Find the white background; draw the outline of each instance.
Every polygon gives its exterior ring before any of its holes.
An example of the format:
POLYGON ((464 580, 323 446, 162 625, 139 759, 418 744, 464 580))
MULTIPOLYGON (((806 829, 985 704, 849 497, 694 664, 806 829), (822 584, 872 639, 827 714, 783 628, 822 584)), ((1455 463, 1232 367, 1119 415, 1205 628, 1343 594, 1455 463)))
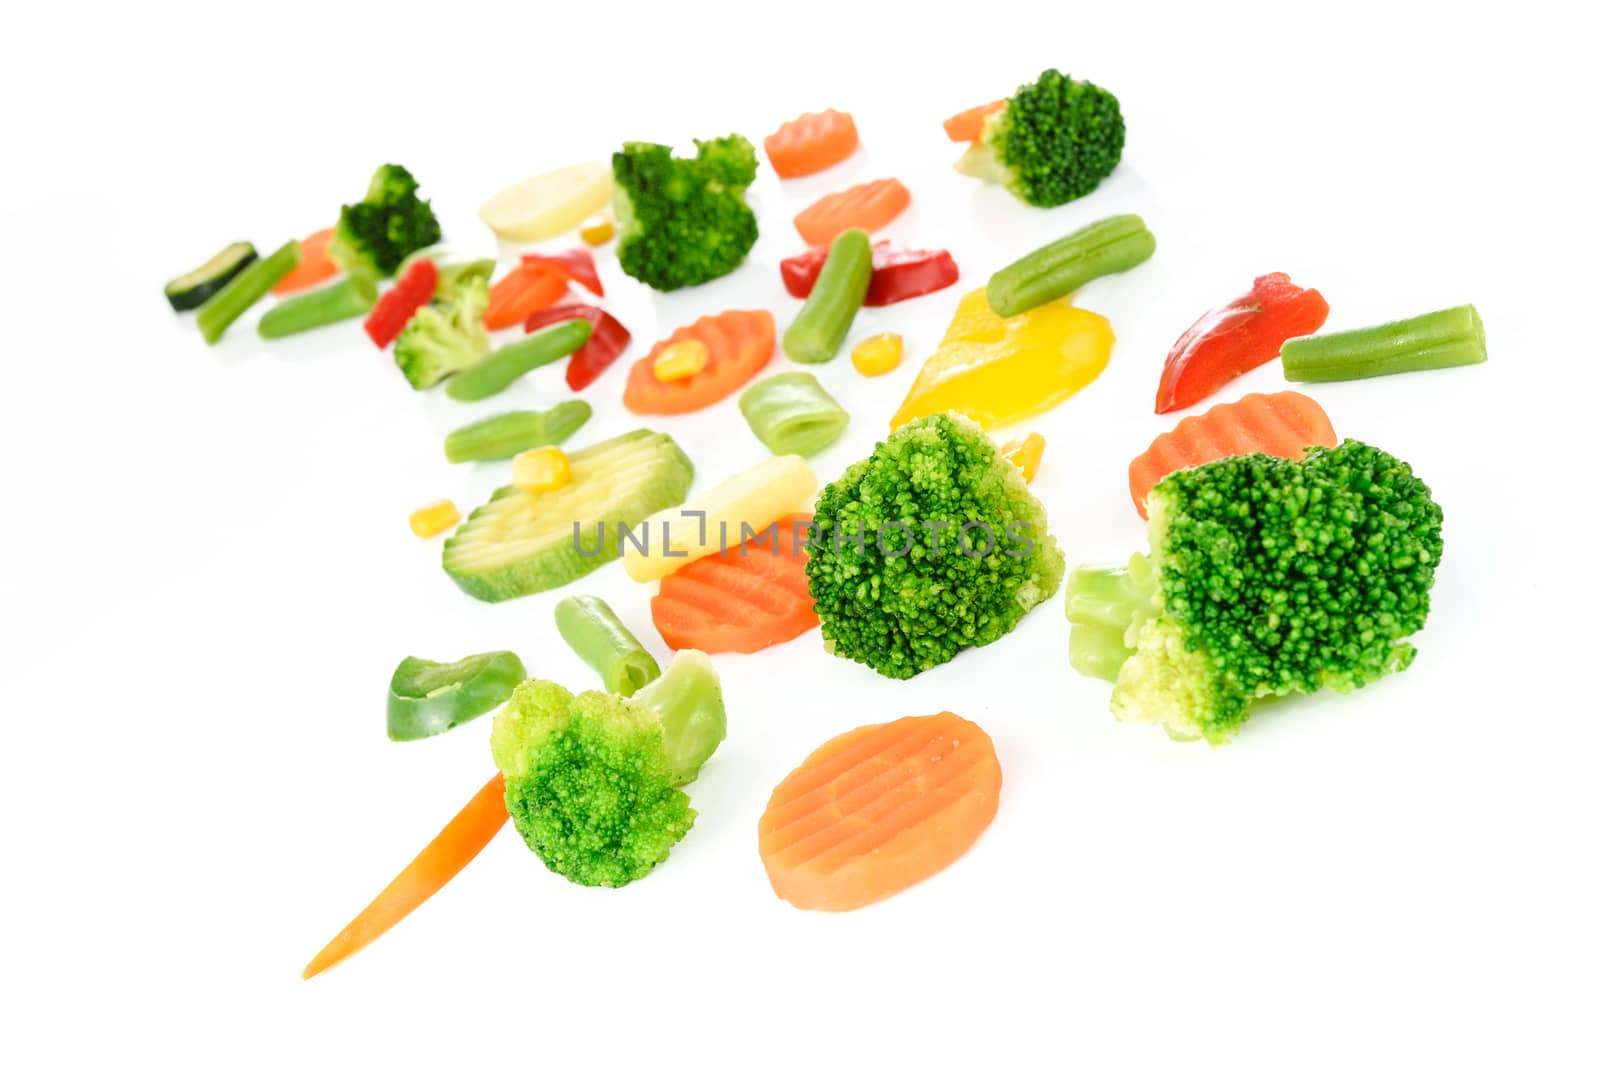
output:
MULTIPOLYGON (((10 1063, 332 1064, 825 1063, 1595 1063, 1596 948, 1593 502, 1594 80, 1579 30, 1540 6, 1268 5, 1049 5, 1031 13, 988 3, 894 14, 863 4, 605 12, 599 5, 401 8, 150 6, 12 12, 0 50, 4 175, 0 204, 0 626, 6 671, 0 781, 6 860, 0 886, 0 1060, 10 1063), (437 741, 386 742, 381 695, 395 661, 511 647, 539 674, 582 688, 594 681, 554 634, 551 593, 494 607, 464 598, 405 524, 409 510, 444 495, 469 508, 506 474, 446 465, 442 435, 486 411, 553 404, 565 394, 558 366, 473 409, 413 392, 353 325, 266 346, 245 319, 213 350, 164 305, 160 285, 232 239, 270 248, 329 223, 381 161, 412 167, 458 246, 494 249, 474 209, 502 184, 636 140, 765 133, 797 113, 830 105, 854 112, 865 151, 823 176, 781 185, 765 166, 753 192, 764 236, 739 273, 665 298, 601 267, 639 356, 658 333, 702 313, 762 305, 790 318, 775 263, 800 247, 788 219, 818 194, 865 178, 899 175, 915 196, 889 237, 955 252, 964 286, 860 317, 851 339, 891 327, 907 336, 907 364, 870 383, 841 358, 817 372, 855 416, 849 434, 815 460, 825 480, 872 446, 963 291, 1024 250, 1113 211, 1142 212, 1161 244, 1151 263, 1079 294, 1119 335, 1105 376, 1033 425, 1050 441, 1037 486, 1070 563, 1126 556, 1143 538, 1125 489, 1125 463, 1173 419, 1149 413, 1161 359, 1182 328, 1271 269, 1323 290, 1338 329, 1475 300, 1486 322, 1492 361, 1470 369, 1310 388, 1341 431, 1408 458, 1444 503, 1446 552, 1414 669, 1354 697, 1298 700, 1216 751, 1112 720, 1105 685, 1071 673, 1059 595, 1001 642, 905 683, 823 655, 815 635, 751 657, 722 656, 730 737, 692 790, 700 822, 657 873, 621 891, 583 890, 549 874, 508 830, 451 886, 367 952, 309 984, 298 971, 490 774, 486 718, 437 741), (893 900, 850 915, 801 914, 773 897, 755 852, 755 825, 771 787, 818 743, 850 726, 946 707, 993 734, 1006 775, 999 818, 961 863, 893 900), (1043 213, 955 174, 939 121, 1052 65, 1113 88, 1130 124, 1123 166, 1088 200, 1043 213)), ((763 455, 730 401, 694 416, 647 421, 679 437, 705 486, 763 455)), ((658 654, 647 596, 613 565, 578 588, 605 596, 658 654)), ((627 428, 620 366, 585 394, 597 412, 574 446, 627 428)), ((1283 386, 1274 364, 1234 384, 1218 400, 1283 386)))

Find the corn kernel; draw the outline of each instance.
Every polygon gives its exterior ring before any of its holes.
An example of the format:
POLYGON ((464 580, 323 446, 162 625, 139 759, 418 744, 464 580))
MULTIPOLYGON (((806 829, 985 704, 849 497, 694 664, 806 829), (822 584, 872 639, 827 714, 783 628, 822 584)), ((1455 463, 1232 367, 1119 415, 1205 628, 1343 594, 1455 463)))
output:
POLYGON ((1009 442, 1001 447, 1001 454, 1021 469, 1025 481, 1031 482, 1037 473, 1045 446, 1045 439, 1037 433, 1030 433, 1022 440, 1009 442))
POLYGON ((866 338, 855 346, 851 355, 852 362, 860 374, 868 376, 881 375, 893 370, 900 364, 903 353, 903 339, 898 333, 886 332, 866 338))
POLYGON ((692 338, 666 346, 655 359, 652 366, 655 378, 660 381, 674 381, 692 377, 704 369, 709 361, 709 351, 704 343, 692 338))
POLYGON ((422 538, 431 538, 453 527, 460 521, 460 513, 451 500, 443 499, 416 510, 409 517, 410 526, 414 534, 422 538))
POLYGON ((558 489, 569 483, 571 478, 571 467, 567 456, 561 449, 553 447, 541 447, 521 452, 512 461, 512 481, 515 486, 529 493, 541 493, 558 489))
POLYGON ((587 244, 591 246, 599 246, 611 239, 615 232, 614 220, 608 216, 597 216, 585 222, 579 230, 579 236, 587 244))

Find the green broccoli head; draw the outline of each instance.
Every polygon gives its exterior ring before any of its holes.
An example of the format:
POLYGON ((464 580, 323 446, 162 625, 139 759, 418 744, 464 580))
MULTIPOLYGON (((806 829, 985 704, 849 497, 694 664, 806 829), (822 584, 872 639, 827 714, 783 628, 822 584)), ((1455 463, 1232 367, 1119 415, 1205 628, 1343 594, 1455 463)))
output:
POLYGON ((638 142, 627 143, 612 158, 619 261, 624 272, 652 287, 664 291, 700 284, 732 272, 745 258, 759 235, 755 216, 745 200, 745 190, 755 178, 757 163, 754 147, 744 137, 734 135, 709 141, 696 141, 697 155, 692 159, 675 158, 668 146, 638 142))
POLYGON ((431 388, 442 380, 483 360, 490 353, 491 341, 482 320, 489 301, 488 284, 482 276, 473 276, 457 286, 457 300, 446 302, 435 302, 418 309, 395 340, 394 360, 413 388, 419 390, 431 388))
POLYGON ((1002 456, 977 424, 957 414, 929 414, 902 427, 820 493, 806 571, 826 647, 834 654, 866 664, 887 677, 907 678, 951 659, 965 647, 986 645, 1009 633, 1029 610, 1055 593, 1064 572, 1063 557, 1048 529, 1044 507, 1031 493, 1017 467, 1002 456))
POLYGON ((378 168, 370 181, 366 197, 360 202, 342 206, 338 222, 328 247, 328 255, 346 272, 386 277, 393 275, 407 256, 440 240, 441 229, 429 202, 415 195, 419 184, 403 166, 387 164, 378 168))
POLYGON ((629 698, 597 691, 575 695, 555 683, 532 679, 519 685, 492 725, 491 752, 506 781, 506 806, 519 833, 549 869, 580 885, 620 887, 649 873, 690 829, 697 817, 680 785, 692 779, 726 734, 720 684, 707 656, 680 652, 664 675, 629 698))
POLYGON ((1125 141, 1125 126, 1116 96, 1086 81, 1076 80, 1053 69, 1045 71, 1034 83, 1020 87, 1002 109, 987 118, 982 136, 956 164, 961 172, 1003 185, 1024 202, 1041 207, 1056 206, 1089 194, 1118 164, 1125 141))
POLYGON ((1257 699, 1329 688, 1345 693, 1410 665, 1416 649, 1402 639, 1423 627, 1429 611, 1429 592, 1442 552, 1442 511, 1408 465, 1377 448, 1350 439, 1333 449, 1313 448, 1301 462, 1252 453, 1177 472, 1160 481, 1150 494, 1149 557, 1135 557, 1127 569, 1080 567, 1069 581, 1067 611, 1073 624, 1071 660, 1081 672, 1116 679, 1111 705, 1120 720, 1161 723, 1174 738, 1222 742, 1239 730, 1257 699))

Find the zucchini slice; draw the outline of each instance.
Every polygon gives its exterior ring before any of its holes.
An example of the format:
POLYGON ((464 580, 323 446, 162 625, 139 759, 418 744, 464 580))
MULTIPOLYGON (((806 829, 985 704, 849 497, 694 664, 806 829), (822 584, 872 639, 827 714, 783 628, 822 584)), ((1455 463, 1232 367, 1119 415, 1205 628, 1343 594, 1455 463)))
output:
POLYGON ((170 281, 165 287, 165 293, 173 309, 177 311, 191 310, 198 307, 248 265, 257 258, 257 252, 250 242, 237 242, 227 246, 200 266, 170 281))

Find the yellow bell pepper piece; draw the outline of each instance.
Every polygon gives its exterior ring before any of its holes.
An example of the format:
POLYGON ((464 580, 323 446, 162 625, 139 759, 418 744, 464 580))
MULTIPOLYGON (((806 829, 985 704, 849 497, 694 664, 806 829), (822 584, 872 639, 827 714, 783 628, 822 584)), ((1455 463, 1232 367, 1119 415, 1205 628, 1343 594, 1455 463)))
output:
POLYGON ((890 424, 892 430, 926 414, 950 411, 964 414, 988 429, 1046 412, 1094 380, 1107 365, 1114 338, 1109 322, 1101 316, 1072 306, 1064 297, 1010 318, 1001 318, 990 309, 984 289, 978 289, 964 296, 937 350, 927 360, 890 424))
POLYGON ((695 339, 687 339, 669 345, 659 353, 653 362, 652 369, 655 378, 660 381, 674 381, 689 378, 704 370, 709 361, 709 350, 703 342, 695 339))
POLYGON ((422 538, 431 538, 456 525, 460 519, 460 514, 453 502, 447 499, 442 499, 417 510, 410 514, 409 521, 413 533, 422 538))
POLYGON ((1002 455, 1020 468, 1026 482, 1031 482, 1036 475, 1046 443, 1044 438, 1037 433, 1030 433, 1024 439, 1011 441, 1000 448, 1002 455))
POLYGON ((851 353, 852 362, 858 372, 869 377, 881 375, 895 369, 901 363, 903 352, 903 338, 895 332, 887 332, 868 337, 855 346, 851 353))
POLYGON ((561 449, 553 447, 541 447, 525 451, 514 457, 512 465, 512 484, 529 493, 541 493, 559 489, 571 482, 571 467, 568 457, 561 449))
POLYGON ((631 531, 631 537, 622 538, 622 556, 626 572, 637 582, 651 582, 675 571, 694 560, 740 545, 747 539, 763 535, 772 524, 791 513, 804 510, 818 486, 817 477, 804 459, 795 454, 771 458, 743 471, 680 507, 657 512, 631 531))

